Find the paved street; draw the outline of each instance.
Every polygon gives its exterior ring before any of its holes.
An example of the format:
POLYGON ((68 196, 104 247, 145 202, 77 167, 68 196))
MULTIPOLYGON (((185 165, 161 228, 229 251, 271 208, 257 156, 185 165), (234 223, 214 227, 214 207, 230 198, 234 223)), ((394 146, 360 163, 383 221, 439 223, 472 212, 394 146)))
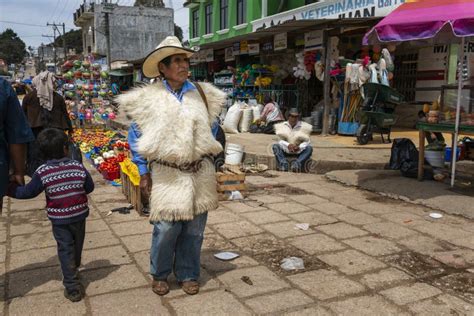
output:
POLYGON ((427 215, 434 210, 422 206, 394 200, 333 182, 320 175, 299 175, 271 172, 264 176, 247 176, 251 190, 250 199, 243 203, 235 201, 222 203, 218 211, 210 212, 202 254, 202 289, 197 296, 187 296, 174 282, 171 293, 162 298, 152 293, 148 274, 151 225, 135 213, 106 215, 110 210, 127 204, 119 189, 105 184, 98 173, 93 174, 97 189, 90 195, 91 213, 88 219, 86 240, 81 275, 88 294, 80 303, 71 303, 63 297, 60 271, 49 221, 41 209, 44 204, 43 196, 29 201, 6 200, 0 220, 0 290, 4 297, 0 304, 4 315, 237 315, 261 314, 318 315, 348 314, 353 315, 474 315, 474 221, 445 214, 442 219, 432 219, 427 215), (303 258, 306 269, 287 273, 280 268, 280 260, 292 256, 303 258), (229 262, 218 261, 212 254, 228 250, 239 253, 241 257, 229 262), (310 223, 308 231, 295 229, 296 223, 310 223))

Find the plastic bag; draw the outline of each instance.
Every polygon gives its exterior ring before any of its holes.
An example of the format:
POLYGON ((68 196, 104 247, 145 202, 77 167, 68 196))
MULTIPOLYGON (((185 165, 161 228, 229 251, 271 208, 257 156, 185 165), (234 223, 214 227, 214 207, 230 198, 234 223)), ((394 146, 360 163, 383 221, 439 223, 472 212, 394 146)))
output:
MULTIPOLYGON (((410 139, 404 138, 398 138, 393 140, 389 165, 390 169, 396 170, 400 170, 402 176, 413 178, 416 178, 418 174, 418 158, 419 153, 416 147, 410 139)), ((433 174, 431 170, 425 169, 423 177, 425 179, 433 179, 433 174)), ((426 160, 424 164, 428 164, 426 160)))
POLYGON ((283 270, 287 271, 296 270, 300 270, 305 268, 304 265, 304 263, 302 259, 297 257, 289 257, 283 259, 280 266, 283 270))

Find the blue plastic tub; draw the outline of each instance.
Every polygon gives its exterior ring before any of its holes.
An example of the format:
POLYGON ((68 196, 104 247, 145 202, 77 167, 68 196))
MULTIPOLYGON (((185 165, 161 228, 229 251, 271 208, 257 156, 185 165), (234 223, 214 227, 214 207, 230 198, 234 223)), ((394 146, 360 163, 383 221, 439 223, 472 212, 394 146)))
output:
POLYGON ((338 134, 347 135, 355 135, 359 127, 359 123, 353 122, 339 122, 338 125, 338 134))
MULTIPOLYGON (((452 150, 452 148, 450 147, 446 147, 445 150, 445 161, 447 162, 451 162, 452 150)), ((459 148, 458 146, 456 154, 457 156, 456 161, 458 161, 460 156, 461 150, 460 146, 459 148)))

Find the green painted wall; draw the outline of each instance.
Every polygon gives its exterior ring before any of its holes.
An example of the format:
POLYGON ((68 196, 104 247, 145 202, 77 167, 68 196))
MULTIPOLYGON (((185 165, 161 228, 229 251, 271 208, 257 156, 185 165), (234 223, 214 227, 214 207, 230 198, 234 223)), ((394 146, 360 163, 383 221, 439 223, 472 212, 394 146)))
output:
MULTIPOLYGON (((220 0, 208 0, 191 9, 190 7, 189 22, 190 46, 198 46, 203 44, 215 42, 241 35, 247 34, 252 32, 252 26, 250 22, 261 18, 262 6, 262 0, 247 0, 246 15, 246 19, 247 26, 241 29, 235 29, 237 18, 237 0, 229 0, 228 5, 228 27, 229 31, 223 34, 218 34, 217 32, 220 28, 220 0), (205 6, 212 3, 213 7, 212 26, 212 37, 208 38, 204 38, 205 32, 205 6), (199 10, 199 38, 193 39, 193 27, 192 14, 194 10, 199 10)), ((287 0, 286 6, 284 7, 284 11, 294 9, 304 5, 305 0, 287 0)), ((278 0, 268 0, 268 15, 272 15, 277 14, 277 10, 281 1, 278 0)))

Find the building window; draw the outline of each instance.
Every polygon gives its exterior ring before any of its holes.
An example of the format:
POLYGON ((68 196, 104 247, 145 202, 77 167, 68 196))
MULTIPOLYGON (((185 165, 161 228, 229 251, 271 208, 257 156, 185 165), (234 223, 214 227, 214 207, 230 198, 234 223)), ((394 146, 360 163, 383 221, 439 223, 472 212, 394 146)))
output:
POLYGON ((220 0, 220 29, 227 29, 228 27, 228 0, 220 0))
POLYGON ((192 33, 192 37, 195 38, 199 36, 199 9, 198 9, 192 12, 192 24, 193 28, 192 33))
POLYGON ((205 33, 208 34, 212 33, 212 4, 205 6, 205 33))
POLYGON ((237 25, 242 24, 246 22, 246 0, 237 0, 237 25))

